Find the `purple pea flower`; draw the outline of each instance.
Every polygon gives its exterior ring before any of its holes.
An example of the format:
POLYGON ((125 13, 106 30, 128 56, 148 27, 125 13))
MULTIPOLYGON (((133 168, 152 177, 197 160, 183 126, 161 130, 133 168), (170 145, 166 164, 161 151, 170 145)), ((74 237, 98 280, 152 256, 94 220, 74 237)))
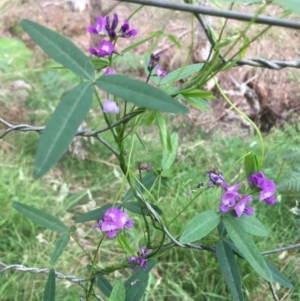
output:
POLYGON ((138 256, 135 257, 133 256, 128 257, 128 261, 132 266, 132 270, 134 270, 138 264, 140 267, 140 268, 145 270, 147 267, 147 258, 146 260, 145 256, 148 252, 148 249, 144 247, 141 247, 141 253, 138 253, 138 256))
POLYGON ((157 69, 156 74, 157 76, 162 78, 166 76, 167 74, 167 72, 165 70, 161 69, 160 65, 157 65, 157 69))
POLYGON ((150 72, 155 68, 158 63, 160 59, 160 56, 158 55, 154 55, 156 54, 151 53, 150 58, 148 65, 148 71, 150 72))
POLYGON ((92 34, 98 34, 100 36, 107 35, 107 32, 105 27, 106 23, 105 18, 100 16, 97 19, 95 26, 89 26, 87 29, 88 32, 92 34))
POLYGON ((261 171, 254 174, 249 177, 248 181, 250 185, 258 187, 260 190, 259 202, 264 200, 267 204, 271 205, 275 203, 277 201, 274 197, 275 192, 276 190, 276 186, 273 180, 270 180, 266 179, 265 175, 261 171))
POLYGON ((112 69, 113 68, 107 67, 103 73, 103 75, 113 75, 117 73, 112 69))
POLYGON ((241 197, 241 193, 240 195, 237 191, 239 190, 240 186, 240 184, 237 184, 229 188, 227 183, 223 183, 225 184, 221 186, 225 190, 225 194, 222 196, 221 200, 221 204, 219 208, 223 213, 227 212, 236 205, 236 200, 239 200, 241 197))
POLYGON ((130 29, 130 28, 129 24, 127 20, 124 20, 122 25, 120 29, 121 35, 121 37, 127 38, 131 38, 129 37, 137 35, 138 32, 137 29, 130 29))
POLYGON ((94 55, 100 57, 102 57, 107 56, 112 54, 114 50, 114 45, 109 41, 104 40, 98 45, 98 49, 92 48, 89 49, 89 52, 94 55))
POLYGON ((128 215, 120 209, 114 207, 110 207, 104 214, 103 220, 97 220, 97 224, 93 225, 94 230, 95 229, 99 227, 102 232, 107 232, 107 236, 110 238, 114 238, 116 236, 117 232, 116 230, 122 230, 125 226, 129 228, 132 228, 133 222, 132 220, 128 219, 128 215))
POLYGON ((103 104, 103 112, 107 114, 118 114, 119 112, 119 108, 116 102, 112 100, 108 99, 106 99, 103 104))
POLYGON ((224 183, 225 184, 226 184, 228 188, 228 184, 224 182, 224 178, 222 174, 222 173, 219 172, 215 170, 208 170, 207 172, 209 177, 210 183, 209 181, 209 186, 211 186, 215 185, 219 186, 224 183))

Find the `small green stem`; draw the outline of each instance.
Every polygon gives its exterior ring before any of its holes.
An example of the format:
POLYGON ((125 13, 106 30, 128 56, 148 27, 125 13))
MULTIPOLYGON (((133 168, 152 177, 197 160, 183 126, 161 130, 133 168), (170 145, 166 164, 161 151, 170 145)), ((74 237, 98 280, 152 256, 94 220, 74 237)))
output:
POLYGON ((263 163, 265 151, 265 149, 262 135, 259 129, 255 123, 243 112, 235 106, 225 94, 221 88, 216 80, 215 79, 215 83, 218 90, 222 96, 226 101, 233 109, 247 120, 252 126, 255 130, 258 136, 259 136, 261 147, 261 155, 262 163, 263 163))

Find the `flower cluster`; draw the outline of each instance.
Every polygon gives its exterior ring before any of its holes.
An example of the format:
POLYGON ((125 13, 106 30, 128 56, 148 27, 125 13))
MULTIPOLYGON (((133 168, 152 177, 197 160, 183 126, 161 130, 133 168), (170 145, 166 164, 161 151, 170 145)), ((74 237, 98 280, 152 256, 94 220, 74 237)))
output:
POLYGON ((160 57, 159 55, 155 55, 152 53, 151 52, 150 60, 148 66, 148 71, 151 73, 156 66, 156 76, 163 78, 164 77, 168 74, 167 73, 165 70, 161 69, 160 65, 158 63, 160 59, 160 57))
POLYGON ((97 19, 95 26, 90 26, 86 29, 89 33, 94 34, 101 36, 108 36, 110 40, 104 40, 99 44, 97 49, 93 48, 89 49, 90 53, 98 57, 102 57, 111 55, 114 51, 114 46, 112 42, 118 37, 129 38, 138 34, 136 29, 131 29, 127 20, 124 20, 117 34, 117 28, 119 21, 118 15, 114 13, 114 17, 110 23, 110 16, 103 17, 99 16, 97 19))
POLYGON ((137 266, 140 266, 141 269, 146 269, 147 267, 147 259, 145 259, 145 255, 148 253, 148 249, 144 248, 146 247, 141 247, 141 252, 140 254, 139 252, 137 257, 131 256, 128 259, 128 261, 132 266, 133 271, 137 266))
POLYGON ((265 175, 260 171, 250 176, 248 180, 249 184, 258 188, 259 188, 260 192, 259 201, 264 201, 268 204, 270 205, 274 204, 276 201, 275 197, 274 199, 275 190, 276 192, 276 187, 274 182, 275 181, 266 179, 265 175))
POLYGON ((133 220, 129 219, 127 213, 124 212, 120 209, 114 207, 110 207, 104 214, 103 220, 97 220, 97 225, 96 223, 93 227, 94 229, 98 228, 103 232, 107 232, 107 237, 112 238, 116 236, 117 232, 116 230, 120 230, 124 229, 125 225, 128 228, 132 228, 133 224, 133 220))
MULTIPOLYGON (((247 215, 252 215, 254 210, 255 209, 247 204, 253 201, 251 195, 243 195, 238 192, 240 188, 240 184, 236 184, 230 187, 224 180, 223 174, 215 170, 208 170, 209 181, 208 186, 220 186, 225 192, 221 198, 221 203, 219 207, 220 211, 224 213, 234 210, 237 216, 241 217, 244 212, 247 215)), ((262 171, 260 171, 250 176, 248 180, 249 184, 257 187, 260 191, 259 201, 264 201, 270 205, 274 204, 276 201, 274 197, 275 192, 276 188, 274 181, 266 179, 262 171)))

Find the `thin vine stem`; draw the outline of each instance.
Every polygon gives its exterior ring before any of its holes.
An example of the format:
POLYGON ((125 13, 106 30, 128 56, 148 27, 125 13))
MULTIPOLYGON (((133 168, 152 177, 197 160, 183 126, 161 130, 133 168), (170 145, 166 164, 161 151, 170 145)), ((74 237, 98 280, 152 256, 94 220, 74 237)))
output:
POLYGON ((262 165, 264 160, 265 150, 264 143, 262 135, 259 129, 255 123, 243 112, 234 105, 231 101, 225 94, 216 80, 215 79, 215 83, 218 90, 227 103, 239 114, 247 120, 252 126, 255 130, 259 138, 261 147, 261 155, 262 165))

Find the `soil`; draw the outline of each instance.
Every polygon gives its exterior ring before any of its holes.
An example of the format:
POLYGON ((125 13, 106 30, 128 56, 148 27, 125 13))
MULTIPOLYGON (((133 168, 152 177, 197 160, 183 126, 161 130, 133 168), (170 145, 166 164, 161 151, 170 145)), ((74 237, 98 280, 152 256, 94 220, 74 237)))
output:
MULTIPOLYGON (((247 66, 240 66, 218 74, 217 79, 220 85, 232 102, 241 109, 264 130, 268 130, 275 125, 282 124, 287 121, 292 122, 298 121, 300 86, 300 69, 287 68, 277 71, 261 68, 255 68, 247 66)), ((1 17, 3 24, 1 30, 1 37, 13 37, 21 39, 31 48, 35 49, 35 60, 38 61, 41 53, 31 40, 27 34, 20 30, 20 21, 25 18, 35 21, 59 32, 73 40, 83 51, 87 52, 91 41, 86 29, 90 22, 89 10, 76 10, 73 5, 65 1, 42 1, 38 0, 19 3, 7 2, 5 11, 1 17)), ((174 46, 166 37, 159 42, 156 48, 156 53, 160 53, 166 69, 170 71, 183 65, 187 62, 198 62, 203 60, 203 51, 207 45, 203 32, 196 30, 191 36, 191 14, 176 12, 156 8, 147 7, 138 12, 131 20, 131 25, 139 30, 138 36, 131 39, 118 39, 117 50, 122 49, 134 42, 146 37, 150 32, 161 30, 180 38, 182 46, 182 51, 174 46), (189 49, 193 49, 193 54, 189 56, 189 49), (193 47, 189 47, 193 40, 193 47)), ((275 27, 249 46, 246 58, 255 58, 260 57, 269 60, 293 60, 299 58, 300 48, 300 31, 275 27)), ((205 88, 213 91, 217 99, 209 102, 212 108, 209 113, 191 108, 190 119, 191 124, 204 128, 208 131, 216 127, 230 129, 237 121, 243 128, 251 130, 249 124, 228 106, 214 85, 205 88)), ((117 5, 110 13, 117 12, 121 21, 125 19, 138 5, 122 3, 117 5)), ((225 32, 227 36, 237 33, 246 25, 241 22, 230 20, 227 24, 225 32)), ((282 9, 275 5, 270 5, 265 13, 271 16, 278 16, 282 9)), ((215 18, 208 19, 216 32, 220 32, 223 20, 215 18)), ((248 12, 255 12, 255 5, 241 5, 232 9, 248 12)), ((143 54, 151 45, 151 41, 133 50, 135 54, 143 54)), ((265 28, 261 25, 252 25, 248 38, 265 28)), ((107 0, 101 2, 103 11, 108 8, 112 2, 107 0)), ((194 25, 198 21, 194 20, 194 25)))

